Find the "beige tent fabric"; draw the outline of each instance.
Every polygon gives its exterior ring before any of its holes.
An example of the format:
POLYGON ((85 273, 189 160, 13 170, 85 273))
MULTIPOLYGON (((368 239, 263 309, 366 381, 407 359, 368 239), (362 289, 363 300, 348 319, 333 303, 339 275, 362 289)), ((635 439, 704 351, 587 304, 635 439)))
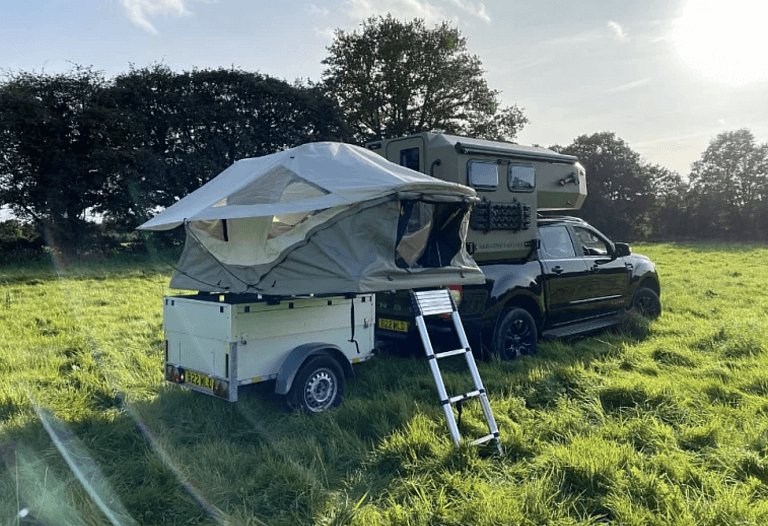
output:
POLYGON ((280 295, 350 293, 484 282, 484 276, 465 249, 469 208, 476 199, 471 188, 441 181, 394 164, 363 148, 337 143, 315 143, 256 159, 240 160, 210 182, 139 227, 146 230, 163 230, 185 224, 188 238, 170 287, 215 292, 258 293, 280 295))

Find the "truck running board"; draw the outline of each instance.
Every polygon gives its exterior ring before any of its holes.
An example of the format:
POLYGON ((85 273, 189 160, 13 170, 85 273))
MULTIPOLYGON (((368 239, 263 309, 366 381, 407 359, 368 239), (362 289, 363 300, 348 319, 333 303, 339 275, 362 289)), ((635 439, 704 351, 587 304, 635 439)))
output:
POLYGON ((607 328, 619 324, 621 320, 620 315, 614 314, 565 326, 543 331, 542 338, 562 338, 574 335, 578 335, 607 328))
POLYGON ((462 402, 472 398, 479 399, 489 430, 488 434, 472 441, 470 445, 478 445, 495 440, 499 453, 503 455, 503 448, 499 436, 499 432, 466 335, 454 301, 448 288, 428 291, 411 292, 412 307, 418 329, 428 360, 429 364, 448 423, 449 428, 454 444, 458 447, 462 439, 453 410, 453 405, 457 405, 460 416, 462 402), (464 355, 474 386, 474 390, 454 396, 448 395, 437 363, 438 359, 460 355, 464 355), (433 349, 424 319, 425 316, 450 315, 455 330, 462 348, 450 351, 435 353, 433 349))

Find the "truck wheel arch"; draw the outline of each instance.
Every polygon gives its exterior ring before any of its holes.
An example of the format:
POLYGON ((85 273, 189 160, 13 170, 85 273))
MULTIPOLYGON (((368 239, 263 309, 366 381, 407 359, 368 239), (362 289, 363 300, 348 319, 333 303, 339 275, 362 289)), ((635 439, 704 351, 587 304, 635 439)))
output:
POLYGON ((325 355, 330 357, 338 363, 345 377, 350 378, 354 377, 354 372, 351 364, 338 346, 332 344, 320 342, 314 342, 301 345, 295 348, 290 352, 281 365, 276 379, 275 392, 280 395, 286 395, 290 390, 297 373, 306 360, 312 356, 319 355, 325 355))
POLYGON ((541 309, 537 301, 531 297, 523 294, 518 294, 508 299, 503 305, 498 314, 494 323, 494 330, 506 313, 515 308, 521 308, 527 311, 531 316, 536 324, 539 334, 542 329, 542 322, 543 318, 541 309))

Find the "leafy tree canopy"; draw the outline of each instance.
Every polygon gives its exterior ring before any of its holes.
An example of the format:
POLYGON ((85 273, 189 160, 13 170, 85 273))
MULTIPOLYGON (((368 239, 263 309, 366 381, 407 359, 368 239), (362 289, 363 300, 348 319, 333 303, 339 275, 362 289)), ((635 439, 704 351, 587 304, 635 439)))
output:
POLYGON ((578 136, 571 145, 564 147, 555 146, 552 148, 566 154, 575 155, 585 168, 587 175, 588 196, 580 214, 599 229, 616 239, 625 239, 632 235, 634 227, 639 225, 639 221, 651 205, 650 178, 642 163, 640 155, 613 132, 601 132, 590 135, 578 136))
POLYGON ((709 194, 720 194, 731 204, 738 206, 749 206, 758 200, 764 199, 768 191, 768 144, 757 144, 753 135, 747 128, 735 131, 722 133, 712 140, 698 161, 693 163, 690 178, 691 186, 700 193, 709 194))
POLYGON ((465 38, 446 21, 429 30, 421 18, 405 23, 388 15, 384 17, 371 17, 363 23, 360 31, 347 32, 337 29, 333 43, 328 49, 329 55, 322 63, 328 66, 323 75, 323 87, 340 105, 350 125, 355 127, 357 141, 391 138, 438 129, 450 133, 489 138, 512 140, 528 121, 517 106, 499 107, 499 91, 488 89, 480 59, 468 53, 465 38))
POLYGON ((260 74, 233 69, 201 70, 177 73, 164 66, 157 65, 124 73, 109 81, 89 68, 77 68, 70 73, 55 75, 27 73, 10 74, 0 87, 0 205, 9 205, 18 217, 35 221, 53 235, 57 242, 71 246, 87 231, 87 214, 96 213, 119 230, 130 230, 148 217, 155 208, 167 206, 194 190, 239 158, 265 155, 306 142, 326 140, 349 140, 339 107, 324 95, 319 87, 292 84, 260 74))
POLYGON ((4 124, 0 128, 0 203, 9 205, 17 215, 33 219, 39 224, 45 224, 50 232, 76 235, 84 224, 87 211, 98 204, 100 191, 106 177, 97 152, 109 146, 110 138, 109 129, 113 114, 101 104, 105 82, 101 74, 90 69, 79 67, 70 73, 53 75, 25 73, 9 74, 7 80, 0 88, 0 120, 4 124))
POLYGON ((765 228, 768 223, 768 144, 758 144, 750 131, 745 128, 735 131, 722 133, 712 140, 698 161, 693 163, 690 178, 692 207, 702 228, 701 234, 729 237, 748 237, 756 239, 765 238, 765 228))

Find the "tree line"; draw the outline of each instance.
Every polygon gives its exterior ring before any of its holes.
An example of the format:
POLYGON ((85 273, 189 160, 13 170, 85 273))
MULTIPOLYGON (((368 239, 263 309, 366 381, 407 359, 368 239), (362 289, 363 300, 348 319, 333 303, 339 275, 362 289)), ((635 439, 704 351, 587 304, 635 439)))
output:
MULTIPOLYGON (((323 64, 327 67, 320 82, 287 82, 263 74, 232 68, 173 72, 164 64, 132 69, 109 80, 93 68, 77 67, 65 74, 8 72, 0 82, 0 206, 9 207, 20 221, 12 221, 0 228, 0 242, 43 234, 48 245, 76 249, 93 244, 94 236, 123 236, 156 212, 196 189, 238 159, 263 155, 308 142, 328 140, 357 143, 434 130, 477 137, 512 140, 528 121, 520 107, 499 105, 499 92, 486 84, 480 59, 468 52, 465 38, 446 22, 429 29, 420 19, 405 23, 389 16, 367 19, 356 32, 337 31, 323 64)), ((768 145, 758 143, 747 129, 717 135, 685 178, 661 166, 648 164, 612 131, 580 136, 570 145, 551 148, 577 156, 587 171, 589 197, 580 215, 616 239, 768 239, 768 145)))
POLYGON ((768 144, 760 144, 747 128, 722 133, 713 138, 699 159, 693 163, 686 178, 660 165, 647 163, 623 140, 610 131, 580 136, 566 147, 554 146, 556 150, 577 156, 587 171, 588 197, 579 215, 610 236, 619 239, 747 241, 768 241, 768 144))

